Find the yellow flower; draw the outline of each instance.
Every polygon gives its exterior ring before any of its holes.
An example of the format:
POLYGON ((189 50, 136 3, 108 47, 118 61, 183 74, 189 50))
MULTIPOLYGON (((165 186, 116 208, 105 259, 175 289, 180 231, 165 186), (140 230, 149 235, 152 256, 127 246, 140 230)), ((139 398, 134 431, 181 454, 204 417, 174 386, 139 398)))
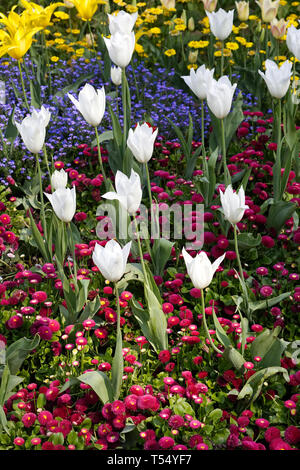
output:
POLYGON ((173 49, 169 49, 165 51, 164 54, 169 57, 176 55, 176 51, 173 49))
POLYGON ((103 3, 101 0, 72 0, 72 2, 76 8, 78 13, 78 16, 84 21, 90 21, 96 12, 98 7, 98 4, 103 3))
POLYGON ((20 15, 14 12, 15 6, 10 12, 7 17, 2 13, 0 13, 0 23, 4 24, 7 30, 1 29, 0 32, 0 58, 8 52, 8 55, 15 59, 20 60, 27 52, 32 45, 33 37, 36 33, 42 29, 41 27, 36 27, 32 28, 28 22, 28 17, 23 13, 20 15))
POLYGON ((197 64, 188 64, 187 67, 188 70, 191 70, 192 68, 196 70, 198 68, 197 64))
POLYGON ((33 2, 29 2, 26 0, 21 0, 21 5, 25 8, 25 12, 29 15, 30 20, 33 27, 39 27, 44 28, 48 27, 51 21, 51 18, 54 12, 54 10, 61 6, 64 6, 64 3, 59 2, 51 4, 51 5, 45 8, 33 2))
POLYGON ((152 34, 159 34, 161 33, 161 29, 157 27, 153 27, 155 28, 151 28, 148 32, 152 34))
POLYGON ((196 49, 200 48, 204 48, 208 46, 209 45, 209 41, 204 41, 200 40, 198 41, 190 41, 188 44, 189 47, 196 49))
POLYGON ((59 57, 55 56, 52 56, 51 59, 52 62, 58 62, 59 61, 59 57))
POLYGON ((179 24, 175 26, 175 30, 178 31, 185 31, 186 29, 186 25, 184 24, 179 24))
POLYGON ((237 43, 233 42, 227 42, 226 44, 226 48, 233 51, 239 49, 239 45, 237 43))
POLYGON ((246 44, 246 48, 250 48, 253 47, 253 42, 247 42, 246 44))
POLYGON ((236 39, 236 42, 237 40, 240 44, 245 46, 247 42, 247 40, 243 37, 238 36, 234 39, 236 39))
POLYGON ((126 11, 132 14, 133 12, 134 14, 137 10, 138 12, 138 10, 137 6, 131 5, 126 5, 126 11))
POLYGON ((66 20, 69 19, 70 16, 67 13, 60 11, 56 12, 54 12, 54 16, 62 20, 66 20))

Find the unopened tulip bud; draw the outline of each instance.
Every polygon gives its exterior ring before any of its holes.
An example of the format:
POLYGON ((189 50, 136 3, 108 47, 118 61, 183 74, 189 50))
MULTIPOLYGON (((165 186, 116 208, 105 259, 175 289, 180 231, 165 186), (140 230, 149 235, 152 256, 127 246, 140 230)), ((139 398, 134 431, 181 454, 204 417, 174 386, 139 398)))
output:
POLYGON ((89 47, 93 47, 93 46, 95 42, 95 35, 93 34, 86 34, 86 41, 89 47))
POLYGON ((188 21, 188 30, 192 32, 195 30, 195 25, 194 18, 192 17, 190 17, 188 21))
POLYGON ((124 273, 126 268, 127 261, 129 254, 132 242, 127 243, 122 249, 118 242, 112 239, 108 241, 104 247, 98 244, 95 245, 94 251, 92 257, 94 263, 98 268, 101 273, 105 278, 111 282, 116 282, 120 280, 124 273))
POLYGON ((288 90, 290 84, 290 80, 292 75, 292 63, 287 60, 279 67, 274 61, 267 59, 265 65, 266 71, 264 73, 259 70, 258 72, 262 77, 266 83, 266 84, 271 95, 275 98, 279 99, 283 98, 286 94, 288 90))
POLYGON ((217 1, 219 0, 202 0, 202 1, 204 5, 204 9, 209 12, 211 13, 211 12, 215 11, 217 5, 217 1))
POLYGON ((170 9, 174 9, 175 7, 176 1, 174 0, 160 0, 162 5, 167 9, 169 10, 170 9))
POLYGON ((223 41, 231 34, 233 26, 233 22, 234 10, 226 11, 221 8, 216 12, 209 13, 211 12, 206 11, 209 21, 211 31, 215 37, 222 41, 223 41))
POLYGON ((249 15, 249 2, 244 1, 235 2, 235 3, 238 15, 238 19, 242 22, 244 22, 248 21, 249 15))
POLYGON ((181 20, 185 23, 183 24, 187 25, 187 21, 186 10, 183 10, 182 14, 181 15, 181 20))
POLYGON ((189 63, 196 63, 198 56, 198 50, 194 51, 190 51, 189 54, 188 59, 189 63))
POLYGON ((274 0, 276 1, 268 0, 256 0, 256 2, 260 7, 261 9, 262 19, 265 23, 269 23, 277 16, 280 0, 274 0))
POLYGON ((112 66, 111 69, 111 79, 115 86, 119 86, 122 82, 122 70, 121 68, 116 66, 112 66))
POLYGON ((271 32, 274 38, 279 39, 283 37, 286 34, 287 26, 288 23, 283 19, 277 20, 275 17, 271 22, 271 27, 270 25, 271 32))
POLYGON ((71 1, 65 0, 64 1, 65 7, 71 9, 75 6, 74 5, 71 1))
POLYGON ((61 171, 55 170, 51 177, 51 184, 52 188, 54 191, 60 188, 66 188, 66 187, 68 180, 68 175, 64 170, 64 169, 59 170, 61 171))

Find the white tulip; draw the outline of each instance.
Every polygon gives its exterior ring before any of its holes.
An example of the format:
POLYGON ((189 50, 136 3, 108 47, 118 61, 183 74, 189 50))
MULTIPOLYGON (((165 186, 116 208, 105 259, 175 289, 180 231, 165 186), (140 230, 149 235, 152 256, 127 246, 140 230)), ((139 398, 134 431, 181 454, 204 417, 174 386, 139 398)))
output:
POLYGON ((229 113, 231 109, 234 94, 237 84, 232 84, 227 76, 222 76, 217 82, 214 78, 211 82, 207 94, 207 103, 209 107, 212 112, 217 118, 222 119, 226 117, 229 113))
POLYGON ((135 36, 134 31, 128 34, 124 34, 117 31, 108 38, 104 38, 105 43, 111 60, 113 63, 122 68, 125 68, 130 63, 135 47, 135 36))
POLYGON ((260 7, 261 8, 262 20, 267 23, 269 23, 277 16, 280 0, 274 0, 276 1, 268 0, 256 0, 256 2, 260 7))
POLYGON ((293 25, 287 29, 286 43, 289 50, 293 55, 295 57, 299 60, 300 60, 300 29, 296 29, 294 25, 293 25))
POLYGON ((60 188, 65 188, 67 184, 68 180, 68 175, 65 171, 64 169, 59 170, 61 171, 55 170, 51 177, 51 187, 52 187, 54 191, 60 188))
POLYGON ((111 79, 115 86, 119 86, 122 82, 122 70, 120 67, 116 66, 112 66, 110 76, 111 74, 111 79))
POLYGON ((245 210, 249 208, 249 206, 245 204, 245 193, 242 185, 238 193, 234 193, 231 184, 226 189, 224 193, 220 190, 220 196, 223 212, 226 220, 228 220, 232 225, 237 224, 242 218, 244 214, 245 210))
POLYGON ((41 110, 35 110, 29 115, 24 118, 21 123, 15 122, 17 128, 25 145, 29 151, 35 154, 39 153, 43 147, 45 140, 46 132, 46 128, 50 121, 51 113, 47 109, 42 106, 41 110))
POLYGON ((97 266, 104 278, 112 282, 116 282, 120 280, 124 273, 126 268, 127 261, 129 254, 132 242, 127 243, 123 248, 113 239, 106 243, 105 247, 100 246, 102 245, 96 244, 95 246, 92 257, 94 264, 97 266))
POLYGON ((196 71, 192 68, 189 76, 182 76, 182 77, 186 84, 200 100, 206 99, 207 95, 207 91, 213 79, 214 69, 210 70, 206 68, 203 63, 196 71))
POLYGON ((76 208, 76 196, 75 185, 72 189, 59 187, 53 194, 43 193, 46 195, 50 202, 54 211, 58 218, 64 222, 70 222, 73 218, 76 208))
POLYGON ((128 213, 132 215, 136 213, 140 205, 142 197, 142 191, 140 177, 132 168, 130 178, 118 170, 116 174, 115 181, 116 192, 107 192, 101 197, 111 200, 117 199, 124 208, 126 209, 128 213))
POLYGON ((190 277, 195 288, 199 289, 203 289, 209 286, 217 269, 225 257, 225 253, 220 257, 213 262, 215 263, 211 263, 205 252, 199 252, 194 259, 186 252, 185 248, 183 248, 182 253, 186 266, 189 277, 190 277))
POLYGON ((290 79, 292 75, 292 63, 287 60, 279 67, 274 61, 267 59, 265 65, 266 71, 264 73, 259 70, 258 72, 262 77, 266 83, 269 91, 271 95, 275 98, 279 99, 283 98, 286 94, 288 90, 290 83, 290 79))
POLYGON ((153 131, 153 128, 146 123, 141 124, 140 126, 139 122, 134 130, 130 129, 128 134, 127 145, 132 152, 137 161, 141 163, 147 163, 151 158, 153 153, 154 143, 157 136, 158 130, 153 131))
POLYGON ((221 8, 217 12, 213 11, 214 12, 205 11, 209 19, 210 27, 211 31, 215 37, 222 41, 223 41, 231 34, 233 26, 233 22, 234 10, 231 10, 227 12, 221 8))
POLYGON ((88 124, 92 125, 94 127, 98 127, 102 120, 105 110, 106 100, 104 87, 100 88, 102 89, 95 90, 93 86, 87 83, 79 93, 78 97, 78 101, 70 94, 68 92, 68 96, 77 109, 78 109, 88 124))
POLYGON ((112 35, 116 33, 117 32, 119 32, 123 34, 130 34, 132 31, 138 16, 138 12, 131 14, 130 14, 122 10, 115 14, 108 14, 109 20, 109 26, 110 34, 112 35))

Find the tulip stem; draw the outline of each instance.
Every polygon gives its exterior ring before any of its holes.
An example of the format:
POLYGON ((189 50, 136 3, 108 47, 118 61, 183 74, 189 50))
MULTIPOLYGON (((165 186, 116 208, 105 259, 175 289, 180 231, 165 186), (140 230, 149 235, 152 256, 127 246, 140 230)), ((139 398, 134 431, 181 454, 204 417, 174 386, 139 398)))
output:
POLYGON ((225 136, 224 119, 221 119, 221 126, 222 146, 222 155, 223 163, 224 173, 225 189, 230 183, 230 176, 228 168, 226 162, 226 147, 225 136))
POLYGON ((94 55, 95 55, 96 61, 97 59, 97 53, 94 42, 94 38, 92 32, 90 24, 90 21, 87 21, 88 25, 89 34, 90 34, 91 43, 94 55))
POLYGON ((234 224, 234 238, 235 250, 240 273, 241 281, 244 282, 244 278, 243 269, 241 263, 238 246, 237 231, 237 226, 238 225, 234 224))
POLYGON ((44 236, 46 240, 48 239, 47 236, 47 228, 45 214, 44 202, 43 193, 42 180, 41 171, 38 154, 35 154, 36 158, 37 167, 38 171, 39 184, 40 190, 41 208, 42 224, 44 232, 44 236))
POLYGON ((220 76, 223 76, 224 64, 224 41, 221 41, 221 72, 220 76))
POLYGON ((30 111, 30 107, 28 102, 25 90, 25 88, 23 76, 21 65, 20 59, 19 61, 18 59, 18 64, 20 76, 21 84, 24 98, 26 106, 28 110, 29 111, 30 111))
POLYGON ((120 325, 120 308, 119 295, 117 285, 117 283, 114 283, 114 287, 116 300, 117 320, 117 327, 116 344, 115 355, 113 359, 112 366, 112 380, 114 388, 114 398, 115 400, 119 398, 121 386, 122 385, 123 369, 122 343, 122 337, 120 325))
POLYGON ((206 177, 206 171, 207 167, 206 156, 205 144, 204 127, 205 122, 204 109, 204 101, 205 100, 201 99, 201 136, 203 163, 203 169, 206 177))
POLYGON ((127 81, 125 68, 123 66, 122 71, 122 101, 123 121, 123 157, 124 157, 127 139, 128 130, 128 126, 127 113, 128 112, 127 107, 127 88, 126 90, 127 85, 127 81))
POLYGON ((72 251, 73 264, 74 274, 73 278, 74 278, 75 287, 77 288, 77 268, 75 254, 75 244, 70 222, 69 223, 68 221, 67 226, 70 236, 70 241, 71 245, 70 247, 72 251))
POLYGON ((217 353, 222 354, 222 351, 217 348, 214 344, 209 332, 206 321, 205 307, 204 294, 203 289, 201 289, 201 301, 202 307, 203 321, 205 332, 210 343, 212 347, 217 353))
POLYGON ((95 131, 97 143, 98 157, 99 162, 101 169, 102 175, 103 175, 106 188, 107 190, 108 188, 106 174, 104 168, 101 153, 101 149, 99 140, 99 136, 97 127, 95 127, 95 131))
POLYGON ((133 216, 134 220, 136 233, 138 245, 140 257, 142 267, 145 279, 146 282, 147 280, 147 276, 146 272, 145 267, 143 256, 143 254, 140 237, 139 233, 137 220, 135 215, 133 216))
POLYGON ((50 181, 50 185, 51 183, 51 176, 49 164, 48 160, 47 151, 45 144, 43 146, 43 150, 45 162, 47 168, 48 174, 50 181))
POLYGON ((158 237, 159 233, 158 224, 157 218, 154 212, 152 202, 152 195, 150 177, 148 164, 147 161, 144 165, 146 173, 147 178, 147 182, 149 197, 150 206, 151 216, 151 235, 152 233, 152 223, 154 223, 155 231, 154 238, 158 237))

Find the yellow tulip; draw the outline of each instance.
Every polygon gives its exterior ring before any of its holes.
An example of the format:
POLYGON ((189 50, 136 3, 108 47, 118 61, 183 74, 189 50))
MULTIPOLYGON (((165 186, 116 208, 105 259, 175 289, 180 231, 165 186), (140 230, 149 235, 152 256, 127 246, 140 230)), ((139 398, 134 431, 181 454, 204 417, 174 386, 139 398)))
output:
POLYGON ((278 11, 279 5, 279 0, 271 1, 273 0, 256 0, 256 2, 260 7, 261 8, 262 20, 267 23, 270 23, 276 16, 278 11))
POLYGON ((8 55, 15 59, 20 60, 24 56, 31 46, 33 37, 42 28, 38 27, 33 28, 29 27, 27 15, 19 15, 14 12, 15 6, 6 17, 4 14, 0 13, 0 22, 6 26, 6 31, 3 29, 0 34, 0 58, 8 52, 8 55))
POLYGON ((76 8, 78 12, 78 16, 83 20, 86 21, 90 21, 96 12, 98 7, 98 4, 104 2, 101 0, 70 0, 71 4, 72 2, 76 8))
POLYGON ((21 4, 26 9, 24 13, 28 15, 28 21, 30 21, 32 27, 40 27, 43 29, 48 27, 51 21, 51 18, 55 10, 56 9, 61 6, 65 6, 64 3, 59 2, 51 4, 51 5, 45 8, 33 2, 29 2, 26 0, 21 0, 21 4))

